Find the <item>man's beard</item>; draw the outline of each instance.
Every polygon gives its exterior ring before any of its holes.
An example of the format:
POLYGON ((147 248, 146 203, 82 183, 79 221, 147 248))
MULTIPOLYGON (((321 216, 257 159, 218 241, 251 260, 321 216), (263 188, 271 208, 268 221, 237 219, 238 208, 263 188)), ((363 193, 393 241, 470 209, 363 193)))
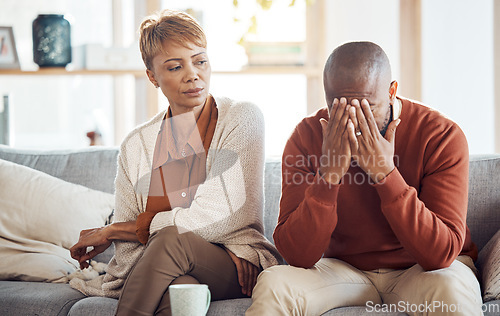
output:
POLYGON ((381 130, 380 131, 381 135, 385 137, 385 135, 387 131, 388 126, 393 119, 393 115, 392 106, 391 104, 388 111, 390 112, 386 115, 386 118, 383 124, 383 126, 381 130))

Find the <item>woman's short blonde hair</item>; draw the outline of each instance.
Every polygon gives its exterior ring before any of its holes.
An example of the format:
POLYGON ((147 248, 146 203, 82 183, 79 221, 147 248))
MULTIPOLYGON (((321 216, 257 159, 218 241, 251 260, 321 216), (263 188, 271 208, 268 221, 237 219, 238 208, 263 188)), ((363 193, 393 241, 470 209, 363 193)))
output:
POLYGON ((181 11, 167 9, 148 17, 141 23, 139 31, 140 35, 140 49, 142 57, 147 69, 153 70, 153 58, 157 55, 164 52, 162 44, 166 41, 171 41, 182 46, 187 47, 188 43, 193 43, 201 47, 206 47, 207 43, 205 33, 197 21, 190 15, 181 11))

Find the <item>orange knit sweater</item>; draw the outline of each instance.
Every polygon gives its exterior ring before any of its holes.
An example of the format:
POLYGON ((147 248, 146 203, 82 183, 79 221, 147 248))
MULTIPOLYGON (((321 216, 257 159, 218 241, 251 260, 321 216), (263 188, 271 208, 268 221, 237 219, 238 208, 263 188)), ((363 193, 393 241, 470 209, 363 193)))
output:
POLYGON ((401 122, 396 130, 395 161, 396 167, 385 179, 383 184, 374 184, 361 168, 352 164, 339 185, 329 185, 318 174, 322 142, 321 118, 328 119, 327 109, 323 108, 297 125, 284 150, 282 164, 283 178, 279 220, 274 233, 275 244, 287 262, 292 265, 307 268, 313 266, 321 257, 338 258, 362 270, 382 268, 406 268, 418 263, 427 271, 449 266, 459 254, 465 254, 477 259, 477 247, 472 243, 466 223, 468 192, 468 147, 466 139, 459 126, 434 110, 409 100, 401 99, 402 103, 401 122))

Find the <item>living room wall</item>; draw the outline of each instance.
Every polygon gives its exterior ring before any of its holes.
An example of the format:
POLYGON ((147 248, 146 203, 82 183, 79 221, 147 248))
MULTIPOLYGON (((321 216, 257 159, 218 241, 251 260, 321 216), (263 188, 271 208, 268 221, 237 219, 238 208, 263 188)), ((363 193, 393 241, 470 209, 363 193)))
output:
MULTIPOLYGON (((324 50, 317 52, 318 64, 322 64, 332 49, 347 40, 369 40, 377 42, 386 50, 392 63, 394 79, 399 80, 402 95, 414 97, 405 93, 409 84, 403 79, 406 69, 403 64, 401 33, 402 29, 400 11, 402 3, 418 3, 420 10, 420 25, 421 38, 417 46, 420 50, 419 73, 421 84, 417 98, 447 115, 460 125, 468 138, 471 154, 491 153, 500 150, 494 143, 500 139, 499 128, 495 124, 495 117, 500 111, 495 109, 494 68, 494 0, 315 0, 324 4, 324 27, 322 38, 324 50)), ((117 118, 113 97, 114 81, 106 76, 85 76, 63 77, 0 76, 0 93, 13 93, 13 104, 20 105, 13 110, 18 118, 13 124, 17 135, 17 145, 33 147, 54 147, 85 146, 88 141, 84 135, 87 130, 94 128, 98 120, 106 121, 101 127, 107 125, 106 144, 118 144, 120 139, 113 135, 117 118)), ((95 21, 85 26, 75 25, 73 29, 78 33, 73 44, 77 45, 94 41, 109 45, 112 41, 110 13, 112 4, 121 2, 91 0, 86 2, 55 0, 39 0, 35 6, 31 0, 4 0, 0 12, 0 25, 14 25, 17 44, 23 70, 29 70, 37 67, 32 60, 30 21, 39 13, 64 11, 69 10, 78 14, 77 21, 95 21), (98 11, 86 11, 88 8, 102 8, 98 11)), ((315 110, 306 104, 304 91, 292 88, 285 102, 269 102, 265 97, 257 98, 255 92, 246 88, 245 93, 234 92, 238 97, 251 98, 266 111, 270 122, 282 112, 295 113, 298 118, 315 110), (290 103, 303 104, 303 108, 290 107, 290 103)), ((280 82, 285 86, 290 85, 284 78, 300 84, 304 83, 303 75, 268 76, 266 81, 256 79, 255 75, 242 74, 240 80, 252 85, 256 82, 264 83, 265 90, 280 82)), ((236 76, 220 74, 213 77, 213 90, 228 94, 225 90, 236 76)), ((127 118, 127 130, 135 123, 137 112, 124 107, 122 116, 127 118)), ((278 151, 288 133, 282 132, 280 138, 269 141, 273 150, 278 151)), ((291 130, 296 121, 294 117, 283 120, 287 125, 279 130, 291 130)), ((277 125, 273 122, 266 131, 271 136, 277 125)), ((134 29, 126 29, 123 34, 134 34, 134 29)), ((132 1, 122 1, 130 6, 132 1)), ((123 16, 130 22, 133 18, 123 16)), ((132 22, 121 25, 136 25, 132 22)), ((324 105, 319 101, 318 108, 324 105)))
POLYGON ((390 58, 393 70, 393 78, 399 81, 400 85, 399 89, 403 96, 415 98, 440 111, 455 121, 460 125, 467 137, 471 154, 495 153, 495 139, 500 138, 498 130, 495 126, 495 111, 494 72, 494 49, 493 0, 401 0, 416 3, 416 9, 420 8, 421 42, 415 47, 420 47, 420 73, 416 74, 421 79, 418 97, 405 94, 407 81, 402 80, 402 69, 410 69, 401 64, 402 58, 400 16, 400 0, 354 0, 350 1, 335 0, 327 2, 327 28, 326 40, 328 53, 339 44, 352 40, 371 40, 382 46, 390 58))
POLYGON ((459 124, 468 138, 470 153, 495 153, 495 136, 500 137, 495 130, 494 51, 493 0, 422 0, 422 53, 422 97, 423 101, 443 112, 459 124))

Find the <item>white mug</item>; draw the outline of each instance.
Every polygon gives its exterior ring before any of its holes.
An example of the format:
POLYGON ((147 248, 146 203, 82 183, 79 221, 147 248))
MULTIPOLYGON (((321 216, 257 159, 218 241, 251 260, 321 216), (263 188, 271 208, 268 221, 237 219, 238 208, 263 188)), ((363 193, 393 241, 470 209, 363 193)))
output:
POLYGON ((169 286, 169 293, 171 305, 172 316, 205 316, 209 308, 211 299, 211 295, 207 285, 205 284, 177 284, 169 286))

